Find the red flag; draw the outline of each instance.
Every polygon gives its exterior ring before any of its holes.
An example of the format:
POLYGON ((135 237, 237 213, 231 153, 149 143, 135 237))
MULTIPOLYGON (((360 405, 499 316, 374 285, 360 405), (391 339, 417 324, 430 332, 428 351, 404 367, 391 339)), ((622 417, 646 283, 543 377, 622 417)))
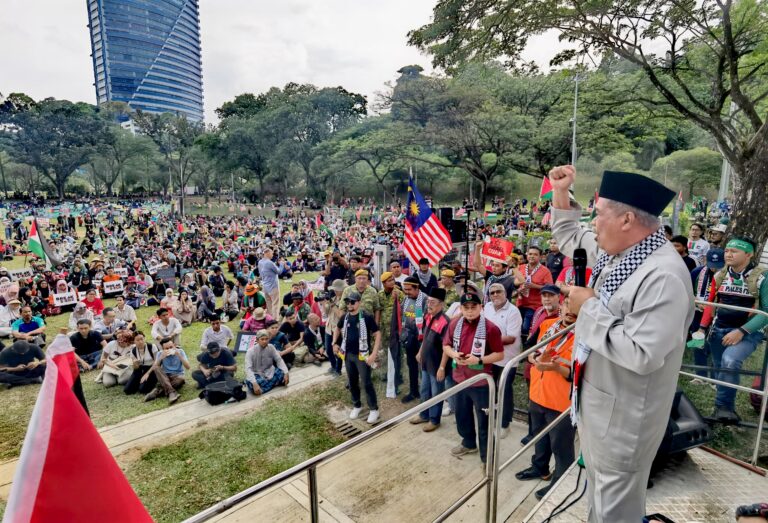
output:
POLYGON ((315 215, 315 225, 318 230, 322 224, 322 220, 320 215, 319 213, 315 215))
POLYGON ((59 334, 47 350, 45 377, 28 428, 3 519, 3 523, 94 521, 107 514, 110 521, 129 522, 151 522, 152 519, 134 492, 99 434, 72 390, 78 371, 71 342, 65 334, 59 334))

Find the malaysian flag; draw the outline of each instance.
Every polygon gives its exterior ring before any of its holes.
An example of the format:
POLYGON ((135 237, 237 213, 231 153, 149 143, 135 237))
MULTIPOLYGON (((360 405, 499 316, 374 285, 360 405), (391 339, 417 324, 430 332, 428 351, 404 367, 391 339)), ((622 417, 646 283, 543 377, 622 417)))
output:
POLYGON ((440 260, 451 250, 452 246, 450 235, 443 225, 430 209, 416 187, 413 178, 410 178, 408 192, 405 232, 404 251, 415 267, 421 258, 429 259, 430 266, 437 265, 440 260))

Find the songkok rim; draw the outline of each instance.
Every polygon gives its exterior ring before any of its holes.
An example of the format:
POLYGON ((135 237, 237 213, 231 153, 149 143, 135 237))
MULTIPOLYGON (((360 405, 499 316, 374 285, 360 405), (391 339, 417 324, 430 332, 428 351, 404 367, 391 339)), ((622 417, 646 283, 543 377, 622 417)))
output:
POLYGON ((734 238, 727 243, 726 248, 737 249, 742 251, 746 253, 754 253, 754 246, 750 243, 744 240, 740 239, 734 238))
POLYGON ((461 296, 460 303, 462 305, 469 303, 474 303, 479 305, 482 304, 481 298, 478 294, 472 293, 466 293, 461 296))
POLYGON ((267 330, 266 329, 262 329, 257 332, 256 337, 257 340, 262 338, 265 337, 269 338, 269 334, 267 330))
POLYGON ((368 271, 365 269, 358 269, 355 273, 355 277, 361 276, 365 276, 368 277, 369 275, 368 271))
POLYGON ((453 270, 449 269, 445 269, 441 271, 441 276, 444 277, 453 278, 455 277, 455 273, 453 270))
POLYGON ((386 282, 393 278, 393 274, 390 272, 388 271, 383 273, 382 274, 380 278, 380 279, 382 283, 386 282))
POLYGON ((599 197, 626 204, 646 212, 654 216, 659 216, 666 207, 675 197, 676 193, 660 183, 650 178, 635 173, 612 171, 604 171, 599 193, 599 197))
POLYGON ((429 297, 440 301, 441 302, 445 301, 446 295, 446 290, 442 288, 434 287, 436 288, 432 288, 429 294, 429 297))
POLYGON ((420 282, 418 278, 414 276, 410 276, 404 280, 403 284, 406 285, 414 286, 418 287, 420 286, 420 282))

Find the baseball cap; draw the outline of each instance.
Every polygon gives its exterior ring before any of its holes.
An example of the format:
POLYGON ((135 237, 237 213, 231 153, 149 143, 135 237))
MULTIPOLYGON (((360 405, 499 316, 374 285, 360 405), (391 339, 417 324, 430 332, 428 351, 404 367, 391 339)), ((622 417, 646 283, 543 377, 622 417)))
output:
POLYGON ((220 345, 216 341, 212 341, 207 344, 207 352, 212 353, 216 352, 220 349, 220 345))
POLYGON ((560 294, 560 290, 556 285, 552 284, 548 284, 543 287, 542 288, 540 292, 543 293, 548 293, 558 295, 560 294))
POLYGON ((345 298, 345 302, 349 303, 350 302, 357 302, 361 301, 361 296, 358 291, 353 291, 349 293, 349 295, 345 298))
POLYGON ((475 303, 481 306, 482 302, 480 296, 474 293, 466 293, 461 296, 460 300, 460 304, 463 305, 467 303, 475 303))
POLYGON ((709 230, 713 232, 718 232, 723 233, 723 234, 727 232, 727 225, 722 223, 720 223, 710 228, 709 230))
POLYGON ((707 265, 710 269, 717 270, 721 269, 725 266, 724 254, 724 250, 716 248, 708 250, 706 257, 707 265))

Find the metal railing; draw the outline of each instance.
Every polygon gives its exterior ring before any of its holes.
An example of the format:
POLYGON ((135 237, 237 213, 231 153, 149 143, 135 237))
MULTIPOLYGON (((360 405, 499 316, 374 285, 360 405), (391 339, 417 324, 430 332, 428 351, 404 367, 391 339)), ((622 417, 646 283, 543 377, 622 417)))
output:
MULTIPOLYGON (((433 521, 440 522, 444 521, 485 486, 486 488, 486 522, 495 522, 497 518, 498 492, 498 475, 524 454, 569 415, 569 409, 563 412, 502 464, 499 463, 499 445, 504 405, 503 395, 511 370, 541 348, 569 333, 576 327, 572 324, 521 353, 506 364, 499 379, 499 401, 496 400, 496 385, 489 374, 481 374, 464 381, 432 398, 334 448, 328 450, 229 498, 188 519, 183 523, 199 523, 221 513, 302 473, 307 472, 311 522, 319 521, 319 498, 316 467, 360 445, 407 420, 411 417, 439 403, 481 381, 486 381, 489 387, 488 432, 486 469, 484 477, 437 517, 433 521)), ((754 466, 757 462, 768 403, 768 381, 765 377, 765 364, 763 370, 763 389, 759 390, 681 371, 680 375, 698 378, 706 382, 762 396, 755 446, 751 462, 754 466)), ((697 300, 695 304, 763 315, 768 317, 768 313, 760 310, 697 300)))
MULTIPOLYGON (((442 402, 479 382, 484 381, 488 383, 489 404, 488 419, 489 427, 495 426, 495 383, 491 375, 483 373, 457 384, 427 401, 408 410, 339 445, 290 468, 224 500, 187 519, 183 523, 200 523, 208 520, 247 500, 303 473, 307 473, 311 522, 316 523, 320 519, 317 473, 318 466, 366 442, 427 409, 442 402)), ((434 520, 442 522, 446 519, 484 487, 486 487, 486 521, 490 521, 491 507, 493 471, 491 460, 493 456, 494 438, 489 430, 487 445, 487 459, 484 477, 434 520)))

